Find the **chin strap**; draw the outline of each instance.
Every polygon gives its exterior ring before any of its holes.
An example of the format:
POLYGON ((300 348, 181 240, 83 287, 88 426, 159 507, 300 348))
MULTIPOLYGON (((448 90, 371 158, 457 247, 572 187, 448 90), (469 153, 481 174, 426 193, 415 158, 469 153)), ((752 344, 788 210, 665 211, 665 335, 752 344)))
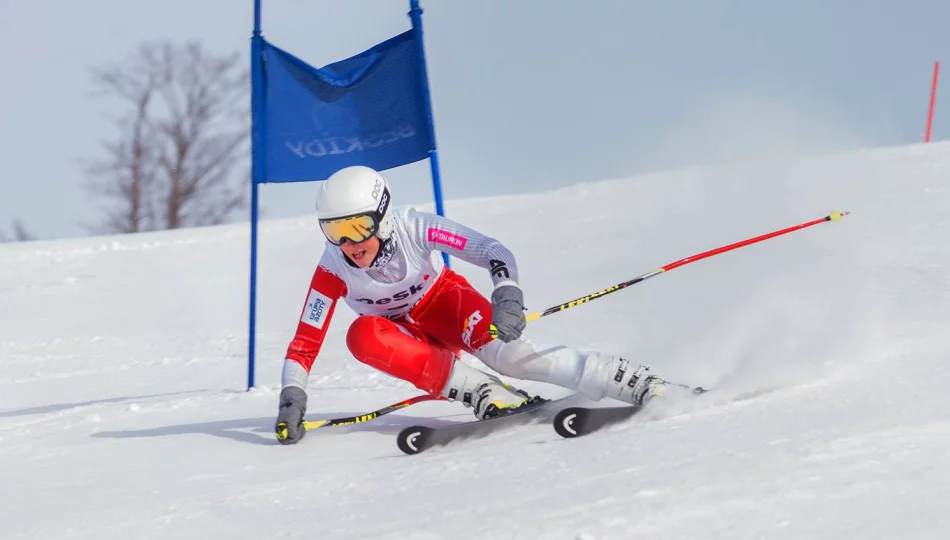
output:
MULTIPOLYGON (((380 247, 374 259, 367 268, 381 268, 387 265, 392 258, 396 251, 395 234, 388 239, 384 240, 380 239, 380 247)), ((355 269, 360 269, 349 257, 343 254, 343 258, 349 266, 355 269)))
POLYGON ((394 256, 396 249, 395 235, 393 234, 388 239, 380 240, 380 247, 374 259, 369 266, 371 268, 381 268, 387 265, 394 256))

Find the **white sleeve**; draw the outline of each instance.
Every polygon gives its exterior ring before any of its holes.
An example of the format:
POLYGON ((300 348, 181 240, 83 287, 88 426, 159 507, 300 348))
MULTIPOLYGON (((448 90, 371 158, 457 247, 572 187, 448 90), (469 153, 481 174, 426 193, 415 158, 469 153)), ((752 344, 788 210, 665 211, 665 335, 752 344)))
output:
POLYGON ((434 214, 410 210, 406 216, 406 226, 410 236, 420 247, 429 251, 442 251, 472 264, 489 270, 494 287, 504 284, 518 285, 517 265, 513 254, 499 241, 447 218, 434 214))

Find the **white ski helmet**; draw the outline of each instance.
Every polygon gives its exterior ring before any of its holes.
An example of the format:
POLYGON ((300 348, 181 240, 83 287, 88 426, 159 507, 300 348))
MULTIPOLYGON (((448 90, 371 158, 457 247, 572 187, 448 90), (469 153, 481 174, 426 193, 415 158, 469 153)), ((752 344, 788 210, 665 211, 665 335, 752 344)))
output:
POLYGON ((393 218, 391 210, 391 198, 387 180, 373 169, 365 166, 350 166, 337 171, 319 186, 316 201, 316 209, 321 229, 329 241, 335 245, 340 245, 345 238, 357 243, 365 240, 374 235, 385 241, 391 237, 393 230, 393 218))

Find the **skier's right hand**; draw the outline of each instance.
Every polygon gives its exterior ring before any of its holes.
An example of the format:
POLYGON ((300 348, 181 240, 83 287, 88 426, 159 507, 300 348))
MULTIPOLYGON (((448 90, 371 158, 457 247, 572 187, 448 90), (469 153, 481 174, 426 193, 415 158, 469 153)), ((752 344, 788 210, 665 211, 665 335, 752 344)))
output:
POLYGON ((523 293, 519 286, 512 285, 499 285, 493 292, 491 296, 492 306, 492 324, 496 330, 498 339, 506 343, 519 338, 526 325, 526 317, 524 312, 523 293))
POLYGON ((303 417, 306 411, 307 401, 307 393, 302 389, 295 386, 287 386, 282 389, 279 401, 279 411, 275 426, 276 437, 279 443, 285 445, 293 444, 302 439, 306 432, 303 423, 303 417))

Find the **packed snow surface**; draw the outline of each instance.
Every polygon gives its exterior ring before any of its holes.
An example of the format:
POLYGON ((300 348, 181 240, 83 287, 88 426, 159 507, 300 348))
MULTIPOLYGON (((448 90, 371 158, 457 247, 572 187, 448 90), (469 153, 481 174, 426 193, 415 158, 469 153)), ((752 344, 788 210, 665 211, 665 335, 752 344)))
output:
MULTIPOLYGON (((119 538, 484 539, 939 539, 950 526, 950 144, 932 144, 683 170, 584 184, 543 193, 449 201, 447 215, 501 239, 516 255, 530 313, 608 287, 689 255, 845 210, 852 215, 688 265, 608 296, 528 324, 526 338, 621 353, 669 379, 716 389, 690 401, 668 401, 618 426, 577 440, 560 439, 549 425, 536 424, 408 457, 396 449, 395 434, 410 423, 448 424, 473 418, 461 404, 423 403, 361 425, 315 430, 296 446, 278 446, 272 433, 283 357, 324 243, 312 216, 262 223, 258 302, 257 386, 248 393, 246 386, 249 236, 248 224, 143 234, 0 245, 0 538, 87 539, 119 538)), ((341 308, 311 375, 309 420, 363 413, 420 393, 414 387, 363 366, 348 354, 342 337, 355 314, 341 308)), ((454 259, 452 266, 488 294, 488 272, 454 259)), ((565 390, 544 384, 513 381, 547 396, 565 395, 565 390)))

